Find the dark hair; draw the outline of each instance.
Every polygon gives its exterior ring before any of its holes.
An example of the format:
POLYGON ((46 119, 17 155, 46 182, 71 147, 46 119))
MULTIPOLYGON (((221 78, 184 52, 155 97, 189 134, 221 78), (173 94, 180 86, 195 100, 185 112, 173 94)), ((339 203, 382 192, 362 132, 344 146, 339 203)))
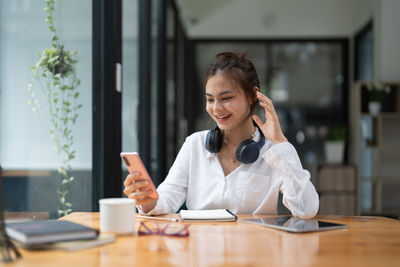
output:
POLYGON ((254 90, 255 86, 259 88, 259 81, 257 73, 255 68, 252 62, 247 56, 247 51, 240 52, 236 51, 225 51, 217 54, 214 61, 210 66, 207 72, 206 79, 206 84, 209 78, 221 72, 233 79, 241 88, 244 92, 246 96, 250 97, 253 101, 250 108, 250 113, 251 115, 257 105, 256 94, 254 90))

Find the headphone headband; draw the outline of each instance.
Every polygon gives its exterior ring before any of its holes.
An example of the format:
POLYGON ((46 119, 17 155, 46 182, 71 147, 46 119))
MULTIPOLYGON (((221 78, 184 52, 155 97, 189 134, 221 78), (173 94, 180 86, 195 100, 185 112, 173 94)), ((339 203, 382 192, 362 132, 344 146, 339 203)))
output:
MULTIPOLYGON (((257 129, 258 128, 261 135, 261 139, 256 142, 252 138, 244 140, 245 141, 241 142, 236 150, 235 155, 236 159, 245 164, 253 163, 258 159, 259 155, 261 149, 265 143, 265 138, 262 131, 258 126, 253 119, 253 123, 257 129)), ((205 143, 205 147, 209 152, 214 153, 218 153, 222 146, 223 134, 217 125, 214 129, 210 130, 207 134, 205 143)))

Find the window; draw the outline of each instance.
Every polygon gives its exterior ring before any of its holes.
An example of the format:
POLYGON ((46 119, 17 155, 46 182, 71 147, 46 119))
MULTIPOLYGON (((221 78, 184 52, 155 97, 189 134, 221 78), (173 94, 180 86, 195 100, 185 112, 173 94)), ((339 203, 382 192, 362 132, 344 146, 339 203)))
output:
MULTIPOLYGON (((48 217, 58 217, 63 199, 57 192, 60 188, 61 179, 58 170, 63 164, 64 157, 54 150, 55 142, 51 139, 49 130, 44 128, 39 118, 35 116, 29 101, 28 84, 31 83, 41 106, 42 118, 45 123, 49 122, 50 118, 46 109, 47 103, 41 96, 40 84, 32 80, 32 73, 29 66, 35 65, 38 60, 38 52, 51 47, 51 36, 46 22, 45 1, 24 0, 26 1, 0 1, 0 55, 1 59, 0 64, 0 163, 4 170, 3 191, 5 211, 46 212, 48 217)), ((91 192, 92 154, 92 46, 92 1, 71 0, 56 3, 54 21, 57 32, 66 49, 72 51, 77 50, 79 63, 77 69, 77 76, 81 81, 78 90, 80 94, 77 100, 83 106, 79 109, 76 124, 71 127, 73 138, 72 149, 76 151, 75 156, 69 163, 71 170, 67 176, 75 178, 66 188, 65 202, 72 203, 63 208, 82 211, 91 210, 92 198, 91 192)))

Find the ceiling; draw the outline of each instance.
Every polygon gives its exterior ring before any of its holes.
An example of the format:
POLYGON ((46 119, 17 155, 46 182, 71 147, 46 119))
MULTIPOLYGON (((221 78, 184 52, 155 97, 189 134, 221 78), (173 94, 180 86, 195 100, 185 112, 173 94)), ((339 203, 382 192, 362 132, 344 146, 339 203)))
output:
MULTIPOLYGON (((286 37, 323 37, 348 36, 354 32, 354 14, 359 9, 356 5, 360 5, 360 0, 175 0, 182 21, 187 34, 191 38, 247 38, 286 37)), ((361 1, 361 4, 366 3, 361 1)))

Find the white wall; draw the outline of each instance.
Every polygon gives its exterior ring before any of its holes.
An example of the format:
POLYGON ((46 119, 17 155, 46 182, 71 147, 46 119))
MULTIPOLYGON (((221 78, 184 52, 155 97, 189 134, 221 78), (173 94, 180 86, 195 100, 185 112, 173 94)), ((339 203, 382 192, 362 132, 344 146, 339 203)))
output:
POLYGON ((379 31, 379 38, 376 39, 377 45, 375 50, 377 59, 379 60, 376 65, 376 79, 386 81, 400 81, 400 18, 399 14, 400 8, 400 0, 380 0, 381 4, 379 16, 380 24, 376 25, 378 26, 377 31, 379 31))
POLYGON ((379 6, 379 1, 381 0, 350 0, 349 5, 352 11, 351 15, 353 20, 352 22, 353 26, 352 31, 348 34, 353 34, 363 28, 372 18, 376 16, 377 11, 376 11, 379 6))
POLYGON ((374 49, 374 76, 376 80, 387 81, 400 81, 400 53, 398 52, 400 45, 400 17, 398 13, 400 9, 400 0, 353 0, 354 20, 353 22, 354 26, 354 33, 361 29, 369 20, 373 19, 374 49))

